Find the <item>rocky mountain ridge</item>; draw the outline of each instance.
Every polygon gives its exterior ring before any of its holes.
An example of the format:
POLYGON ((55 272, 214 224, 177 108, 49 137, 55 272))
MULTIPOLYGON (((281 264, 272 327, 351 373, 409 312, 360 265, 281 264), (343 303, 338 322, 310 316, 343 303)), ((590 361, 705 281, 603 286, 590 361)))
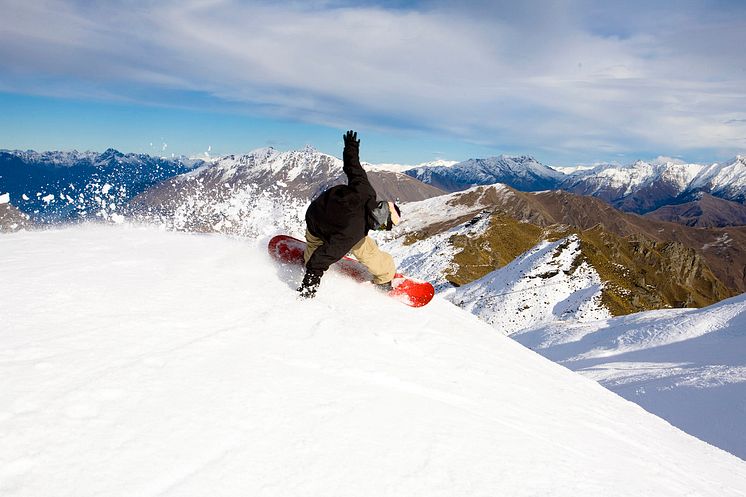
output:
POLYGON ((476 187, 450 200, 455 203, 472 204, 477 198, 480 206, 487 205, 495 206, 491 210, 521 222, 534 224, 543 228, 555 225, 564 225, 587 231, 598 226, 612 234, 624 238, 640 236, 658 244, 677 243, 696 252, 725 286, 735 292, 746 292, 746 251, 740 247, 746 247, 746 227, 706 228, 692 228, 673 223, 658 221, 634 214, 621 212, 602 201, 593 197, 580 196, 561 191, 528 193, 507 189, 511 196, 506 200, 506 187, 476 187))

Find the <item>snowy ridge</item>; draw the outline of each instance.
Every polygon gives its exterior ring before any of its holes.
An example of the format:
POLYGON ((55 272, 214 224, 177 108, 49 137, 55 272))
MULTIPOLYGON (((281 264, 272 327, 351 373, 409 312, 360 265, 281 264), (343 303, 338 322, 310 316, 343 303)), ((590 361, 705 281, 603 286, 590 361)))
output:
POLYGON ((240 155, 230 155, 213 158, 206 162, 200 167, 180 177, 187 178, 196 176, 209 169, 216 170, 222 170, 225 178, 232 177, 243 171, 254 167, 258 164, 264 163, 280 153, 271 147, 267 147, 254 150, 246 154, 240 155))
MULTIPOLYGON (((437 293, 450 289, 452 285, 447 278, 448 274, 457 269, 453 259, 459 249, 453 246, 450 241, 452 237, 460 235, 475 236, 481 235, 489 227, 489 216, 478 213, 469 222, 460 224, 452 228, 412 243, 406 243, 406 236, 385 234, 374 234, 382 248, 392 254, 397 262, 398 270, 411 277, 428 281, 434 285, 437 293)), ((474 215, 472 209, 466 209, 462 206, 449 211, 458 217, 474 215)), ((413 204, 406 204, 406 208, 416 205, 421 208, 425 205, 433 206, 438 205, 438 201, 430 200, 413 204)), ((418 218, 419 222, 402 228, 408 231, 416 227, 419 223, 423 223, 423 218, 418 218)), ((450 209, 445 208, 437 211, 441 216, 450 209)))
POLYGON ((170 157, 161 157, 157 158, 147 154, 125 153, 110 148, 103 152, 86 151, 82 152, 76 150, 68 151, 47 151, 39 152, 32 150, 16 150, 0 149, 0 153, 11 155, 19 158, 28 163, 35 163, 49 166, 66 167, 80 166, 84 164, 99 167, 105 167, 110 165, 110 160, 114 159, 121 163, 135 164, 147 160, 159 159, 166 162, 178 162, 188 166, 202 162, 202 159, 183 156, 174 154, 170 157))
POLYGON ((589 194, 596 194, 603 189, 615 189, 622 190, 622 195, 629 195, 658 181, 664 181, 675 186, 679 193, 704 189, 708 192, 733 195, 746 189, 746 157, 737 156, 729 162, 706 165, 685 162, 667 157, 661 157, 649 162, 639 160, 631 164, 622 166, 609 164, 600 165, 591 169, 575 171, 568 175, 565 185, 582 181, 595 185, 595 189, 589 190, 589 194))
POLYGON ((705 166, 697 164, 686 164, 670 161, 657 161, 651 162, 637 161, 629 166, 601 165, 589 170, 576 172, 566 181, 570 183, 582 180, 592 186, 585 190, 586 194, 596 195, 603 190, 611 189, 620 191, 620 196, 630 195, 636 191, 657 181, 664 181, 674 186, 678 193, 684 192, 705 166))
POLYGON ((591 321, 610 317, 609 311, 600 302, 602 283, 599 275, 586 261, 579 262, 580 252, 580 240, 573 235, 555 242, 543 242, 504 267, 490 273, 480 279, 449 292, 445 295, 450 301, 476 315, 503 333, 509 334, 544 323, 558 321, 591 321))
POLYGON ((28 162, 35 162, 64 167, 70 167, 81 161, 87 161, 91 163, 95 162, 99 154, 94 152, 78 152, 77 150, 69 151, 52 151, 38 152, 31 150, 24 151, 16 150, 10 150, 2 149, 0 152, 14 155, 28 162))
POLYGON ((746 156, 739 156, 735 157, 732 161, 722 165, 715 164, 704 169, 700 175, 692 181, 691 189, 703 189, 712 193, 718 196, 722 196, 726 198, 738 200, 742 202, 746 201, 746 156))
POLYGON ((706 165, 684 162, 678 159, 662 156, 650 161, 639 160, 629 165, 609 164, 599 164, 592 167, 584 166, 549 168, 527 156, 513 157, 503 155, 484 159, 471 159, 448 167, 438 166, 421 166, 405 171, 409 175, 447 191, 460 191, 475 185, 487 185, 493 183, 503 183, 522 191, 534 191, 560 189, 583 195, 591 195, 601 198, 622 210, 644 214, 665 205, 684 203, 699 191, 704 191, 717 197, 740 202, 746 202, 746 157, 738 156, 725 163, 706 165))
POLYGON ((687 435, 593 383, 540 357, 438 297, 423 309, 410 309, 345 278, 330 274, 315 301, 298 301, 294 288, 302 274, 272 265, 263 247, 219 236, 198 236, 127 227, 84 227, 14 234, 0 238, 0 273, 24 285, 0 285, 3 349, 0 353, 0 373, 6 381, 0 393, 0 491, 8 496, 57 495, 257 495, 428 495, 681 496, 737 496, 746 493, 746 463, 687 435))
POLYGON ((708 442, 746 459, 746 431, 742 425, 746 413, 746 359, 743 353, 746 347, 746 295, 741 295, 702 309, 652 311, 590 323, 541 326, 516 333, 513 338, 547 357, 599 382, 606 387, 669 421, 676 426, 708 442))
POLYGON ((720 192, 726 189, 739 190, 746 186, 746 157, 740 155, 727 162, 707 165, 692 163, 685 163, 679 160, 664 157, 648 162, 639 160, 632 164, 624 166, 614 165, 601 165, 589 170, 576 172, 570 175, 576 179, 593 179, 598 182, 599 187, 604 186, 611 188, 624 188, 625 194, 629 194, 636 190, 657 180, 665 180, 677 186, 680 192, 706 189, 712 192, 720 192))
POLYGON ((599 164, 595 164, 593 165, 585 165, 563 166, 553 166, 553 170, 554 169, 568 176, 579 172, 588 171, 593 169, 599 166, 599 164))
POLYGON ((231 155, 212 160, 210 163, 187 175, 193 177, 203 173, 208 170, 214 173, 220 172, 222 180, 226 181, 239 177, 243 179, 268 175, 278 176, 282 172, 285 181, 294 181, 300 176, 312 177, 324 174, 342 174, 342 161, 332 156, 324 154, 309 146, 302 150, 281 152, 271 147, 256 149, 245 155, 231 155))
POLYGON ((742 202, 746 200, 746 159, 742 156, 738 156, 731 161, 707 165, 697 164, 688 164, 681 161, 665 157, 660 157, 652 162, 638 161, 628 166, 602 165, 589 170, 575 172, 569 175, 562 184, 561 188, 584 194, 598 196, 613 201, 618 201, 627 196, 635 195, 646 189, 657 189, 666 188, 670 189, 669 195, 686 197, 694 195, 699 191, 704 191, 718 197, 742 202))

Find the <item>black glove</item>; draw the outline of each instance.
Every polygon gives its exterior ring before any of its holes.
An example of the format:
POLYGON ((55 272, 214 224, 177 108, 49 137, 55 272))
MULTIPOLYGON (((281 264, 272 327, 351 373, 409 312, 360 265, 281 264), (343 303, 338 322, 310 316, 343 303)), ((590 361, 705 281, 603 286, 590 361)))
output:
POLYGON ((350 146, 359 147, 360 141, 357 137, 357 133, 351 130, 350 130, 344 135, 343 136, 344 142, 346 147, 350 146))
POLYGON ((297 290, 302 298, 314 298, 320 283, 321 277, 324 274, 316 271, 307 270, 302 281, 301 286, 297 290))

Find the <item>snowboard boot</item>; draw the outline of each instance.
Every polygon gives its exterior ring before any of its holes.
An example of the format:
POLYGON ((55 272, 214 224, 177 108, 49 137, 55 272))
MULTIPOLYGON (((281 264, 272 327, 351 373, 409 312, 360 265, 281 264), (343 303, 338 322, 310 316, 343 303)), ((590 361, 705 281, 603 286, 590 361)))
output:
POLYGON ((388 282, 380 284, 375 284, 376 288, 381 291, 385 293, 387 293, 392 290, 392 285, 391 281, 388 282))

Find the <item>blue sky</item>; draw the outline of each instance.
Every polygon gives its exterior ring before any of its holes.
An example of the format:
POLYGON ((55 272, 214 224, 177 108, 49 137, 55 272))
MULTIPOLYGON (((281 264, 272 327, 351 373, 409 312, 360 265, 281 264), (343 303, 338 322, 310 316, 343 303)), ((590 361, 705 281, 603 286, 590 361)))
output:
POLYGON ((746 150, 746 2, 706 1, 649 2, 533 1, 409 2, 182 0, 141 1, 133 0, 0 0, 0 148, 102 150, 110 146, 126 152, 193 155, 239 153, 270 145, 283 150, 310 145, 339 157, 343 130, 357 129, 363 140, 363 159, 372 162, 417 163, 437 159, 461 160, 500 154, 530 154, 551 165, 613 161, 622 163, 664 155, 695 161, 719 161, 746 150))

